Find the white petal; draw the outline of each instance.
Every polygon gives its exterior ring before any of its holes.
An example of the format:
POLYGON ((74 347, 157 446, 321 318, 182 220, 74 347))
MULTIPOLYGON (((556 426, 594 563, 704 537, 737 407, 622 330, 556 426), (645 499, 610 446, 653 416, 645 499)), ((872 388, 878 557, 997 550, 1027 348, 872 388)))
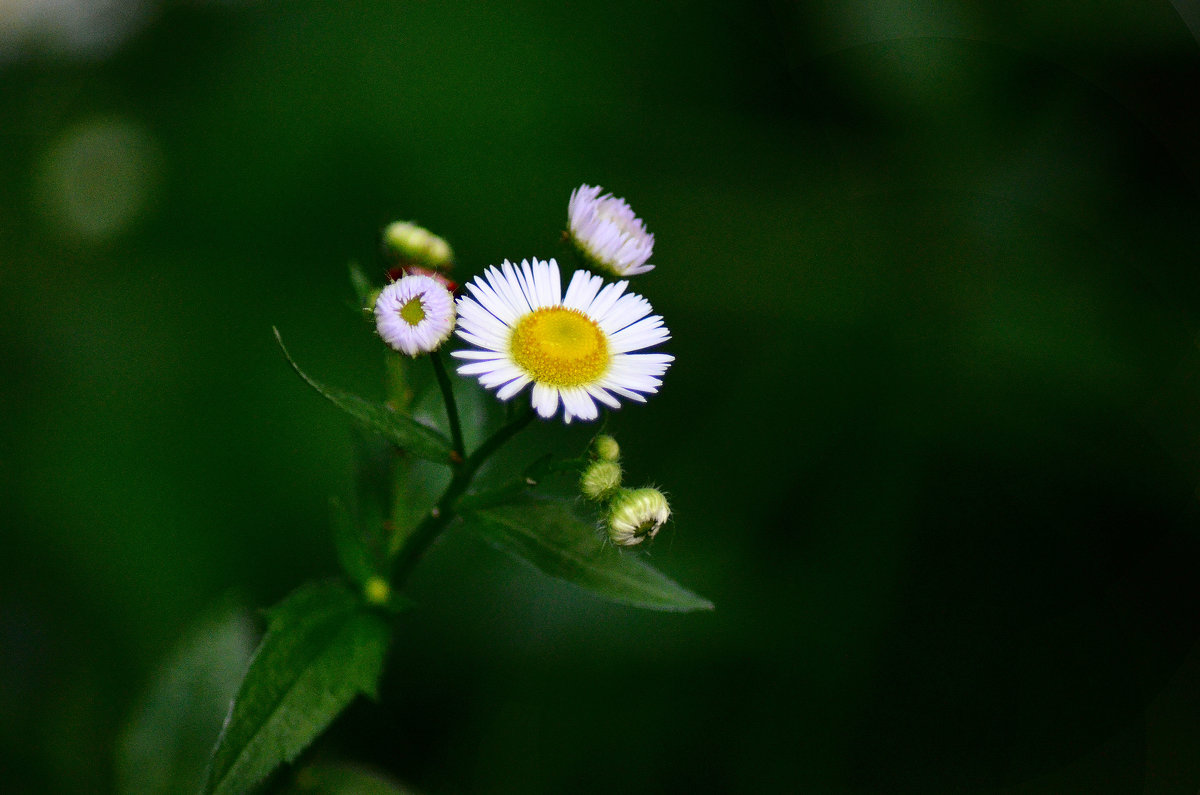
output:
POLYGON ((552 260, 548 262, 535 260, 533 264, 533 284, 534 296, 539 308, 553 306, 559 303, 560 295, 556 287, 557 264, 552 260))
POLYGON ((642 395, 615 382, 606 379, 601 381, 600 386, 622 396, 635 401, 644 403, 645 399, 642 395))
POLYGON ((507 347, 505 341, 499 340, 491 336, 478 335, 460 326, 456 332, 460 338, 480 347, 488 350, 497 352, 504 351, 507 347))
POLYGON ((628 285, 627 281, 621 281, 604 286, 589 307, 584 310, 590 317, 597 319, 605 319, 624 292, 628 285))
POLYGON ((670 339, 670 331, 661 325, 662 321, 658 316, 652 316, 612 334, 609 338, 610 349, 616 353, 623 353, 648 348, 666 341, 670 339))
POLYGON ((467 330, 502 338, 506 338, 510 332, 511 327, 490 316, 484 317, 475 314, 473 309, 465 313, 460 313, 458 317, 458 326, 467 330))
POLYGON ((660 379, 653 376, 641 374, 626 373, 611 377, 614 382, 625 388, 641 392, 646 392, 651 393, 656 392, 662 383, 660 379))
POLYGON ((557 388, 535 381, 532 393, 532 406, 542 418, 551 418, 557 409, 559 396, 557 388))
POLYGON ((497 388, 514 380, 523 376, 525 374, 516 367, 510 365, 508 366, 503 366, 492 371, 482 374, 479 379, 481 384, 487 388, 492 389, 497 388))
POLYGON ((535 310, 539 307, 536 297, 532 268, 529 260, 522 260, 520 267, 515 269, 516 281, 516 285, 525 299, 531 309, 535 310))
POLYGON ((513 323, 518 316, 518 311, 504 295, 500 293, 492 286, 489 272, 484 278, 474 280, 466 285, 467 289, 474 298, 463 296, 459 299, 460 303, 468 301, 476 301, 478 306, 505 323, 513 323))
POLYGON ((496 361, 505 360, 508 358, 507 354, 494 351, 468 349, 451 352, 451 356, 462 359, 475 360, 491 360, 496 361))
POLYGON ((506 360, 490 360, 486 361, 478 361, 461 365, 456 368, 456 372, 464 376, 468 376, 486 374, 494 372, 501 368, 509 366, 506 360))
POLYGON ((595 315, 595 317, 602 317, 601 326, 607 333, 613 333, 626 327, 645 317, 651 310, 651 306, 648 301, 639 295, 629 294, 624 296, 602 315, 595 315))
POLYGON ((502 278, 495 286, 496 290, 508 300, 518 316, 525 314, 533 310, 521 287, 520 280, 517 269, 511 262, 505 260, 502 266, 502 278))
POLYGON ((562 301, 561 274, 558 264, 552 257, 548 264, 548 268, 551 278, 551 296, 553 300, 553 305, 561 305, 562 301))
POLYGON ((581 311, 585 311, 592 302, 603 283, 603 279, 598 276, 594 276, 583 270, 575 270, 563 301, 563 306, 581 311))
POLYGON ((619 401, 602 388, 594 385, 587 385, 583 388, 593 397, 611 408, 616 409, 620 407, 619 401))
POLYGON ((654 354, 621 354, 613 357, 606 375, 619 379, 629 376, 647 375, 652 376, 662 375, 669 368, 670 360, 663 360, 666 355, 654 354))
POLYGON ((521 376, 502 387, 497 393, 498 399, 505 401, 509 399, 519 392, 522 388, 532 381, 526 374, 521 376))
POLYGON ((596 405, 586 391, 579 387, 561 389, 561 393, 565 411, 584 420, 595 420, 598 416, 598 411, 596 405))
POLYGON ((623 361, 627 361, 638 365, 639 366, 652 364, 661 366, 665 368, 673 362, 675 358, 673 355, 661 353, 639 353, 635 354, 625 354, 618 357, 623 361))

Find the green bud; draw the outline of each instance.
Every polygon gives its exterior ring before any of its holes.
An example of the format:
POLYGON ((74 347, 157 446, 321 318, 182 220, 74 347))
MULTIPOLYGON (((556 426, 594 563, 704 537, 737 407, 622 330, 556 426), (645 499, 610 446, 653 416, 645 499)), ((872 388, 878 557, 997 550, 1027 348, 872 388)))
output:
POLYGON ((383 244, 387 252, 402 261, 420 264, 433 268, 444 267, 452 263, 453 253, 446 241, 414 223, 405 221, 397 221, 387 226, 383 232, 383 244))
POLYGON ((600 460, 592 463, 582 473, 580 484, 581 491, 588 499, 599 502, 608 498, 620 488, 622 473, 619 464, 613 461, 600 460))
POLYGON ((388 604, 391 594, 391 590, 390 586, 386 580, 379 576, 371 576, 364 585, 364 598, 370 604, 376 606, 383 606, 388 604))
POLYGON ((620 452, 620 447, 616 440, 612 436, 603 434, 596 437, 593 443, 593 451, 596 457, 603 461, 615 461, 619 460, 620 452))
POLYGON ((608 518, 608 534, 613 543, 619 546, 632 546, 653 538, 670 516, 670 507, 665 497, 659 490, 652 488, 643 488, 634 490, 622 489, 611 503, 608 518))

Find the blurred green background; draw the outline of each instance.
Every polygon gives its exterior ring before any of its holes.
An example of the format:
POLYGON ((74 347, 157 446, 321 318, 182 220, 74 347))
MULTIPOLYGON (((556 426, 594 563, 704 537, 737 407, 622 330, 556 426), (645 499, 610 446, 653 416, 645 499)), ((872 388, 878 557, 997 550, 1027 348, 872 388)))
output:
MULTIPOLYGON (((1195 793, 1200 786, 1200 349, 1200 203, 1200 10, 1189 0, 968 3, 884 0, 645 3, 155 0, 21 0, 0 4, 0 762, 4 792, 173 791, 130 748, 172 770, 202 763, 220 721, 220 702, 255 636, 254 610, 334 568, 326 500, 351 491, 354 437, 345 419, 292 375, 270 335, 276 324, 303 366, 325 381, 380 396, 382 347, 349 308, 348 260, 374 263, 378 229, 395 218, 415 218, 452 241, 464 278, 501 259, 554 255, 571 188, 588 181, 626 197, 656 236, 655 271, 635 282, 671 327, 676 362, 659 397, 614 417, 632 479, 668 489, 676 517, 649 553, 654 564, 718 604, 713 614, 670 616, 614 607, 542 578, 458 533, 447 536, 418 571, 378 703, 356 703, 307 759, 352 760, 425 793, 762 792, 1195 793), (179 673, 188 648, 207 650, 210 669, 179 673), (189 715, 191 735, 170 733, 171 715, 189 715)), ((533 442, 562 440, 561 428, 542 427, 533 442)))

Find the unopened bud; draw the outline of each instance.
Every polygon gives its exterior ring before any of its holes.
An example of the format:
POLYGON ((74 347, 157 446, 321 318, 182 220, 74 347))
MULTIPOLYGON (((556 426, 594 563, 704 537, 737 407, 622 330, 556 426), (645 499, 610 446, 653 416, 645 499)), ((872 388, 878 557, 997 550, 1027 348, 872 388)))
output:
POLYGON ((670 516, 670 508, 665 496, 655 488, 642 488, 634 490, 622 490, 612 501, 608 518, 608 534, 613 543, 619 546, 632 546, 653 538, 670 516))
POLYGON ((425 265, 432 268, 445 267, 453 261, 453 253, 446 241, 414 223, 405 221, 397 221, 387 226, 383 232, 383 245, 388 252, 400 260, 425 265))
POLYGON ((620 454, 620 448, 615 438, 609 435, 598 435, 594 441, 592 448, 594 453, 597 458, 603 461, 618 461, 620 454))
POLYGON ((622 475, 620 465, 613 461, 599 460, 590 464, 584 471, 581 477, 580 486, 582 492, 587 498, 598 502, 607 499, 620 487, 622 475))
POLYGON ((383 578, 379 576, 373 576, 368 579, 363 588, 365 600, 371 605, 382 606, 388 604, 391 594, 391 589, 389 583, 383 578))

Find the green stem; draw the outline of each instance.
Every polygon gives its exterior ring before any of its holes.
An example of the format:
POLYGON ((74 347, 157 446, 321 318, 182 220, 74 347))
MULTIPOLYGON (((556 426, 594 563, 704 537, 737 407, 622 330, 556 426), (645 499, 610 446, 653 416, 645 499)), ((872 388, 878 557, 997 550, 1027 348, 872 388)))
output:
POLYGON ((533 419, 534 413, 531 408, 501 428, 481 445, 456 471, 437 504, 414 530, 398 553, 394 565, 392 582, 395 587, 401 587, 421 557, 441 532, 456 516, 456 503, 469 487, 476 473, 486 460, 533 419))
POLYGON ((436 378, 444 400, 449 422, 453 448, 460 463, 465 457, 465 451, 459 415, 457 409, 452 387, 440 353, 435 351, 430 357, 433 364, 436 378))

